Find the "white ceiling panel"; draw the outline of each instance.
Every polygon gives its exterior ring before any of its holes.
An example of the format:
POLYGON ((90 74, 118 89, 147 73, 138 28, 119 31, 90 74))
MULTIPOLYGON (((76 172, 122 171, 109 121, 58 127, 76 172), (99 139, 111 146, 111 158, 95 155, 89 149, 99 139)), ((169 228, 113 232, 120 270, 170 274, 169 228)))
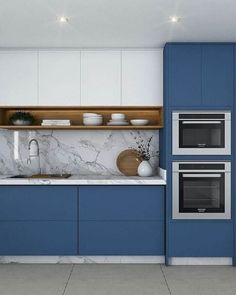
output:
POLYGON ((162 47, 165 42, 174 41, 236 41, 236 0, 133 0, 19 0, 0 0, 0 47, 81 47, 86 48, 97 47, 162 47), (169 17, 174 15, 180 16, 181 22, 173 24, 169 21, 169 17), (63 15, 69 18, 69 22, 64 24, 58 23, 57 18, 63 15))

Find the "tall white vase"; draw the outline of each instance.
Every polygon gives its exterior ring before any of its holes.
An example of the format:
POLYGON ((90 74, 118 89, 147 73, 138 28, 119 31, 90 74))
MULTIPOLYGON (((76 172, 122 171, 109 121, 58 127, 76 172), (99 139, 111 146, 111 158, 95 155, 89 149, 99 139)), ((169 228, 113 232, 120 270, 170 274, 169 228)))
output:
POLYGON ((143 160, 145 161, 142 161, 138 167, 138 175, 142 177, 149 177, 153 175, 153 169, 149 162, 150 161, 143 160))

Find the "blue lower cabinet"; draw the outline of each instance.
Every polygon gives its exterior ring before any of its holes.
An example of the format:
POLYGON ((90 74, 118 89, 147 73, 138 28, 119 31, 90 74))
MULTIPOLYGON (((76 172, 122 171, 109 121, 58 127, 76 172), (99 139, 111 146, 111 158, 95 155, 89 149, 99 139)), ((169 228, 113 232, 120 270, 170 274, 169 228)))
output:
POLYGON ((79 221, 79 255, 164 255, 164 221, 118 221, 79 221))
POLYGON ((77 220, 77 186, 0 186, 0 220, 4 221, 9 220, 9 221, 18 220, 67 220, 77 220))
POLYGON ((76 255, 78 247, 77 244, 77 222, 69 221, 31 221, 26 222, 24 221, 8 221, 6 222, 0 222, 0 255, 76 255))
POLYGON ((169 239, 168 256, 171 257, 233 257, 233 224, 228 222, 195 222, 187 221, 185 222, 178 222, 169 224, 169 234, 168 232, 169 239))
POLYGON ((82 187, 79 187, 79 220, 107 220, 111 221, 120 220, 164 220, 164 186, 86 186, 82 187))

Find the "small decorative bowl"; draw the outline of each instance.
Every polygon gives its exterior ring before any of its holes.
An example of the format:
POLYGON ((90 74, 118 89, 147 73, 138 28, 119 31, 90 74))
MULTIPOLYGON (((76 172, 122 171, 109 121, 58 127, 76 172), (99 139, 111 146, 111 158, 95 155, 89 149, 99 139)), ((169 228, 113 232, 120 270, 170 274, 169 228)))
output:
POLYGON ((101 117, 98 116, 94 117, 84 117, 83 120, 83 124, 86 126, 97 126, 102 125, 103 122, 103 118, 101 117))
POLYGON ((130 120, 131 124, 135 126, 143 126, 148 124, 149 122, 149 120, 147 119, 132 119, 134 120, 130 120))

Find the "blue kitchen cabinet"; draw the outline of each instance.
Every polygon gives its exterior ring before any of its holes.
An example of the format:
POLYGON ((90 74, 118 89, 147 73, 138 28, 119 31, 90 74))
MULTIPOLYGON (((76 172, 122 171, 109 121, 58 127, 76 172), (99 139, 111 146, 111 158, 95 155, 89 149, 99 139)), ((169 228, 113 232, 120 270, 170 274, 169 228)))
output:
POLYGON ((206 222, 196 221, 186 221, 184 222, 170 222, 169 226, 168 239, 168 256, 171 257, 233 257, 233 224, 230 222, 219 221, 215 222, 210 221, 206 222))
POLYGON ((85 186, 79 188, 79 255, 164 255, 164 186, 85 186))
POLYGON ((164 221, 89 221, 79 221, 79 255, 160 255, 164 255, 164 221))
POLYGON ((145 220, 164 220, 164 186, 84 186, 79 187, 79 219, 82 220, 145 220))
POLYGON ((202 46, 202 84, 203 106, 216 106, 229 107, 233 105, 234 89, 234 46, 231 44, 208 44, 202 46))
POLYGON ((234 90, 234 44, 228 44, 216 43, 211 44, 207 43, 170 43, 165 46, 164 57, 164 75, 165 79, 164 84, 164 93, 167 107, 186 108, 200 108, 229 107, 233 106, 234 90))
POLYGON ((201 45, 193 44, 166 44, 164 52, 165 58, 164 70, 165 80, 165 88, 168 88, 164 91, 166 92, 165 99, 167 99, 167 105, 174 107, 179 107, 202 105, 202 98, 201 94, 202 90, 202 75, 201 58, 202 56, 201 45))
POLYGON ((77 239, 78 235, 77 212, 77 187, 71 186, 0 186, 0 255, 76 255, 78 250, 77 239))
POLYGON ((0 220, 45 220, 77 220, 77 187, 73 186, 0 186, 0 220))
POLYGON ((0 221, 0 255, 76 255, 78 247, 77 244, 77 221, 0 221))

